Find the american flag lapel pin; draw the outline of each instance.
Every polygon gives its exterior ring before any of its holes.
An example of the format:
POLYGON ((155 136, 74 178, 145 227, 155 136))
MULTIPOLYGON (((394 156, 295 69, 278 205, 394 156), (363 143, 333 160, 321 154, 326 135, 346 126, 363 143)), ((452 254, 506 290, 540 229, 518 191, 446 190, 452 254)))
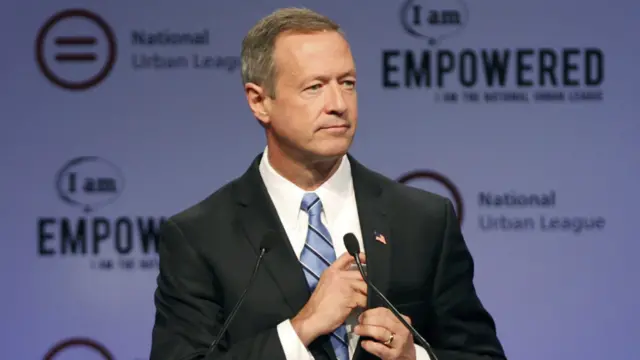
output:
POLYGON ((376 231, 375 233, 374 231, 375 237, 375 239, 379 242, 383 244, 387 244, 387 241, 384 235, 376 231))

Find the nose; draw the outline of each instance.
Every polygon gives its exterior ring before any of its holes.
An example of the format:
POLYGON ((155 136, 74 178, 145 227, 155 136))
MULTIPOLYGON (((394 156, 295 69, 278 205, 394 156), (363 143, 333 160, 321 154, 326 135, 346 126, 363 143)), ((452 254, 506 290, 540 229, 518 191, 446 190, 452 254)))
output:
POLYGON ((333 83, 328 87, 326 92, 325 103, 325 111, 330 114, 342 115, 347 109, 347 105, 344 97, 343 90, 339 84, 333 83))

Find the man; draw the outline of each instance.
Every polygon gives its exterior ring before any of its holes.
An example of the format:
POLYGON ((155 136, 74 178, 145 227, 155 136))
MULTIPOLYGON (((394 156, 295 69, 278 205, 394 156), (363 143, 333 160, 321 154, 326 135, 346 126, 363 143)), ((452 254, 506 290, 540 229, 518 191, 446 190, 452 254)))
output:
POLYGON ((439 359, 505 359, 504 353, 496 335, 493 319, 482 306, 473 288, 473 263, 462 236, 451 203, 443 197, 399 184, 365 168, 348 154, 357 126, 356 70, 349 46, 340 27, 320 14, 304 9, 281 9, 261 20, 244 38, 242 50, 242 74, 249 107, 266 132, 266 152, 256 157, 246 173, 196 205, 170 218, 163 227, 159 246, 160 268, 155 303, 157 311, 152 337, 151 360, 216 359, 379 359, 396 360, 430 359, 425 349, 416 344, 411 334, 370 290, 353 264, 353 260, 345 251, 343 236, 352 232, 360 243, 369 278, 432 346, 439 359), (210 346, 249 281, 264 237, 275 231, 277 236, 267 253, 242 306, 219 345, 210 351, 210 346))

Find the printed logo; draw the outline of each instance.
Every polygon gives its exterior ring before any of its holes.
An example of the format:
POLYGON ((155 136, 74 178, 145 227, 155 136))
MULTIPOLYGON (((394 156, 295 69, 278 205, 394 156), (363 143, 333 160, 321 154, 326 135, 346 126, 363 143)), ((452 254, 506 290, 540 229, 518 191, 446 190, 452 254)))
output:
POLYGON ((397 181, 401 183, 406 184, 419 180, 426 180, 433 181, 445 187, 448 192, 449 197, 453 202, 459 223, 462 224, 464 219, 464 210, 462 197, 460 192, 456 185, 448 178, 441 174, 430 170, 417 170, 408 173, 400 177, 397 181))
MULTIPOLYGON (((398 30, 403 29, 406 34, 416 39, 415 45, 404 49, 396 47, 382 49, 381 76, 383 89, 414 90, 431 97, 433 102, 450 104, 473 103, 497 104, 504 103, 541 104, 604 102, 605 52, 597 46, 564 46, 558 42, 535 45, 529 40, 523 39, 511 45, 498 47, 494 44, 495 38, 490 36, 483 40, 476 40, 473 47, 456 45, 447 40, 473 24, 473 32, 482 35, 483 29, 496 28, 506 34, 511 30, 507 15, 500 17, 475 16, 470 24, 470 13, 464 0, 406 0, 400 5, 398 30), (444 46, 445 40, 449 46, 444 46)), ((467 5, 484 6, 482 2, 474 2, 467 5)))
POLYGON ((55 14, 47 20, 38 33, 35 50, 37 63, 41 71, 48 80, 57 86, 70 91, 83 91, 91 88, 102 82, 109 74, 113 68, 117 58, 116 38, 112 29, 101 17, 94 13, 84 9, 68 9, 55 14))
POLYGON ((85 212, 91 212, 103 207, 115 201, 123 191, 125 182, 123 173, 115 165, 108 161, 96 156, 81 156, 67 162, 58 173, 56 177, 56 187, 58 195, 64 202, 72 206, 82 207, 85 212))
POLYGON ((56 344, 47 352, 43 358, 43 360, 63 360, 74 353, 80 353, 85 354, 88 352, 99 355, 102 360, 114 360, 114 357, 106 347, 92 339, 86 338, 71 338, 62 341, 56 344))
POLYGON ((429 44, 434 45, 440 43, 446 38, 453 36, 462 30, 468 22, 468 12, 465 3, 461 0, 406 0, 405 4, 401 7, 401 23, 406 32, 412 36, 428 40, 429 44))
POLYGON ((129 271, 134 270, 155 270, 158 266, 157 252, 160 229, 165 220, 164 216, 109 213, 100 213, 103 208, 117 200, 124 191, 125 183, 123 172, 115 165, 106 159, 96 156, 79 156, 65 163, 55 176, 55 188, 58 196, 65 204, 81 209, 84 213, 77 216, 61 214, 42 216, 37 219, 36 228, 38 253, 40 257, 72 262, 76 259, 86 259, 91 269, 106 271, 117 269, 129 271))

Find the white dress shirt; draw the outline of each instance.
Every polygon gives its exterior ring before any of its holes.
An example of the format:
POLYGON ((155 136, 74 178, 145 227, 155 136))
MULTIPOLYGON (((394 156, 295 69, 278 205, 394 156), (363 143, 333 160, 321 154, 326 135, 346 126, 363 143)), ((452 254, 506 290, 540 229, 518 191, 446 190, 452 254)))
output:
MULTIPOLYGON (((360 249, 364 253, 362 238, 359 219, 351 175, 351 168, 347 157, 345 156, 335 174, 320 187, 314 191, 318 196, 322 204, 322 221, 329 231, 332 239, 337 258, 346 252, 343 240, 343 236, 348 233, 353 233, 360 244, 360 249)), ((301 209, 301 203, 305 191, 283 177, 273 169, 268 160, 268 148, 265 148, 259 167, 259 171, 295 253, 299 260, 305 243, 308 229, 308 214, 301 209)), ((313 356, 300 340, 288 319, 276 326, 287 360, 314 360, 313 356)), ((346 326, 350 359, 352 359, 358 340, 358 335, 353 333, 353 328, 357 323, 357 316, 362 312, 354 312, 346 319, 346 326)), ((417 360, 428 360, 429 356, 422 347, 416 345, 417 360)))

